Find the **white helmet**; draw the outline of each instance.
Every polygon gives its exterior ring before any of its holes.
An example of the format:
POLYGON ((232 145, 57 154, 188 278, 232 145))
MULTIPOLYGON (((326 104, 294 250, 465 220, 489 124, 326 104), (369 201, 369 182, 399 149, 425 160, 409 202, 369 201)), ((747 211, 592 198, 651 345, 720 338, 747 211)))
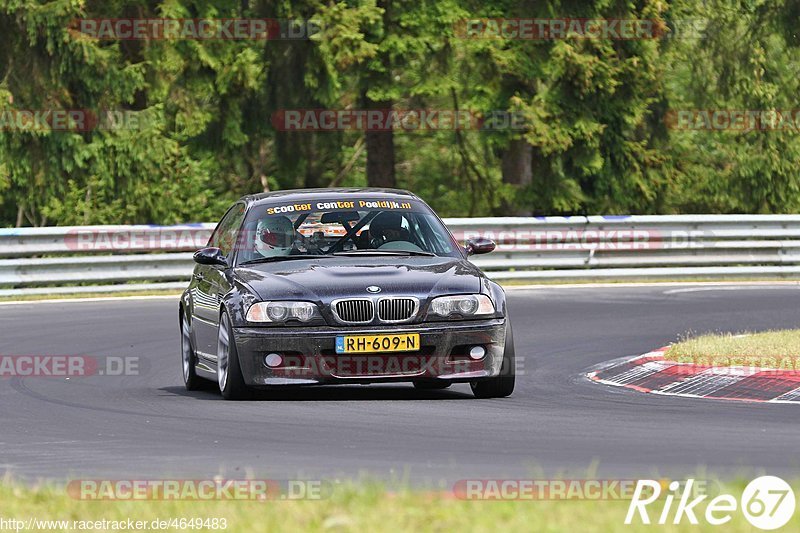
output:
POLYGON ((285 216, 272 216, 260 220, 257 226, 255 241, 255 250, 264 257, 285 256, 290 254, 294 240, 294 236, 295 232, 293 224, 289 218, 285 216))

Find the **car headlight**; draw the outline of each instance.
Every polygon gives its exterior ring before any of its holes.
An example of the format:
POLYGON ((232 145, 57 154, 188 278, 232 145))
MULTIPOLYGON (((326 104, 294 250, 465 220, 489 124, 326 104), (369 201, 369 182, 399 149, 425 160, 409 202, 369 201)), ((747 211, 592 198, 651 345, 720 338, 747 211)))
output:
POLYGON ((255 303, 249 308, 246 318, 249 322, 263 323, 264 322, 285 322, 291 320, 297 320, 303 322, 308 322, 320 316, 317 306, 311 302, 293 301, 275 301, 273 302, 261 302, 255 303))
POLYGON ((473 295, 464 295, 439 297, 432 300, 429 309, 429 315, 432 315, 445 318, 458 316, 461 317, 475 317, 491 315, 495 314, 495 308, 491 300, 488 296, 479 294, 473 295))

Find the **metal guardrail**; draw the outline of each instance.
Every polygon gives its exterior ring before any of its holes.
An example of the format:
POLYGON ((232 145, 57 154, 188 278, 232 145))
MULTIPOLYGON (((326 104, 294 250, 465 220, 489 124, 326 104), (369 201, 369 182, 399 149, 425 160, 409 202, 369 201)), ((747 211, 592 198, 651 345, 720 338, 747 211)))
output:
MULTIPOLYGON (((800 215, 680 215, 676 216, 597 216, 514 218, 456 218, 444 220, 459 241, 478 236, 490 237, 499 244, 495 253, 470 259, 496 280, 524 280, 533 282, 561 280, 623 280, 695 278, 717 279, 743 277, 800 278, 800 215)), ((204 246, 213 229, 214 224, 190 224, 179 226, 98 226, 0 229, 0 288, 0 295, 133 291, 180 287, 186 284, 193 268, 191 252, 204 246)))

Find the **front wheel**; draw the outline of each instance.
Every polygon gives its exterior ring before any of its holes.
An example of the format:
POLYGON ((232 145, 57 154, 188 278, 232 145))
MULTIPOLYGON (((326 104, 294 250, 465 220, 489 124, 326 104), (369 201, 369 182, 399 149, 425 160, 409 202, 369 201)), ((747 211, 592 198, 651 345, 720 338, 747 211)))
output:
POLYGON ((193 391, 200 389, 202 385, 201 378, 197 376, 195 369, 196 359, 195 351, 192 346, 191 337, 191 330, 187 319, 184 312, 181 312, 180 322, 181 334, 181 348, 182 362, 183 378, 186 390, 193 391))
POLYGON ((482 399, 507 397, 513 393, 515 385, 515 353, 512 328, 509 320, 507 327, 504 350, 503 360, 499 376, 487 379, 470 382, 470 384, 474 397, 482 399))
POLYGON ((217 375, 219 388, 223 398, 227 400, 239 400, 248 398, 250 392, 244 382, 241 370, 233 332, 227 312, 223 311, 220 318, 218 338, 217 357, 217 375))

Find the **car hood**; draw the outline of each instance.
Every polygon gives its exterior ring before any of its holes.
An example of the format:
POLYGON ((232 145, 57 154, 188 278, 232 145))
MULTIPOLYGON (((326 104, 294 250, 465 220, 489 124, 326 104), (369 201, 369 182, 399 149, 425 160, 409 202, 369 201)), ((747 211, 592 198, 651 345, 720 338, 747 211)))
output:
POLYGON ((392 257, 353 258, 341 257, 256 264, 236 268, 233 273, 237 279, 248 286, 262 300, 298 299, 327 304, 338 298, 369 296, 367 286, 380 286, 380 296, 400 295, 417 297, 423 300, 437 295, 450 294, 480 293, 482 272, 466 260, 446 257, 392 257))

